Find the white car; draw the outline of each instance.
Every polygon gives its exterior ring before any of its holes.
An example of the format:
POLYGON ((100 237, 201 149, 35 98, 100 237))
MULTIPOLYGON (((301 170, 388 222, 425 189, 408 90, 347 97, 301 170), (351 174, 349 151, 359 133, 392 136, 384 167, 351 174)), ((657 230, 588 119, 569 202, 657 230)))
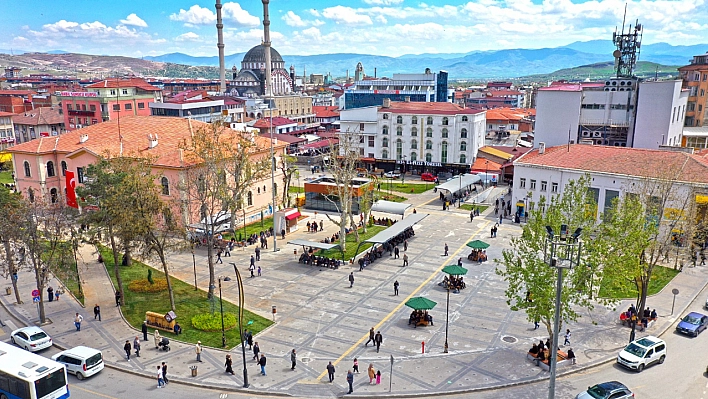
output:
POLYGON ((656 363, 661 364, 665 361, 666 355, 666 343, 662 340, 656 337, 649 336, 635 340, 628 345, 618 354, 617 363, 623 366, 640 372, 646 367, 656 363))
POLYGON ((104 364, 101 351, 84 346, 78 346, 71 349, 60 352, 52 356, 52 359, 65 365, 68 373, 76 375, 77 379, 82 380, 99 372, 104 368, 104 364))
POLYGON ((33 326, 18 329, 12 332, 10 338, 12 343, 31 352, 35 352, 52 346, 52 339, 41 328, 33 326))
POLYGON ((384 172, 384 177, 389 178, 396 179, 400 178, 400 172, 390 171, 385 173, 384 172))

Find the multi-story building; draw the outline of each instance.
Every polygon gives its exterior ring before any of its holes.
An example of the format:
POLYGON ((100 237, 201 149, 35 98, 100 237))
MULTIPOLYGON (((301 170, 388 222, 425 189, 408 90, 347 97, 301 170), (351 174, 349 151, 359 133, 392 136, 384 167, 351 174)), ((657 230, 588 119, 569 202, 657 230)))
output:
POLYGON ((149 102, 162 102, 162 91, 157 87, 151 85, 143 79, 137 78, 122 79, 118 78, 111 78, 86 86, 86 91, 74 92, 61 92, 59 96, 61 100, 65 127, 69 131, 123 117, 138 115, 148 117, 151 113, 149 102))
POLYGON ((243 123, 245 119, 244 101, 226 96, 209 96, 205 90, 199 91, 186 91, 164 100, 164 102, 150 102, 149 107, 153 116, 169 116, 187 118, 209 123, 220 120, 231 123, 243 123))
POLYGON ((34 97, 37 96, 37 92, 30 90, 0 90, 0 111, 2 112, 19 113, 27 111, 39 106, 51 106, 51 101, 47 102, 46 97, 39 98, 37 103, 34 97))
POLYGON ((700 127, 708 124, 708 53, 700 55, 694 56, 689 65, 678 68, 683 82, 683 88, 689 90, 686 109, 685 126, 700 127))
POLYGON ((15 143, 13 122, 12 118, 15 114, 8 112, 4 112, 0 111, 0 150, 3 150, 15 143))
POLYGON ((502 89, 488 89, 483 91, 473 92, 465 99, 467 107, 479 109, 490 109, 503 107, 520 108, 525 104, 525 93, 516 90, 502 89))
POLYGON ((424 74, 393 74, 393 79, 383 78, 364 78, 355 82, 353 86, 346 89, 344 93, 345 101, 344 108, 349 109, 371 106, 376 106, 382 104, 384 98, 393 101, 403 101, 407 100, 413 102, 444 102, 453 101, 449 98, 452 93, 448 93, 448 74, 445 70, 433 74, 427 68, 424 74))
POLYGON ((467 109, 452 103, 420 102, 394 102, 386 99, 382 106, 376 106, 342 110, 340 116, 340 136, 355 134, 359 136, 359 151, 363 162, 373 163, 378 169, 393 170, 397 168, 414 173, 430 172, 437 173, 468 173, 480 147, 484 145, 485 129, 485 111, 467 109))
POLYGON ((58 107, 41 107, 36 109, 13 115, 14 134, 17 144, 22 143, 42 137, 49 137, 61 135, 66 132, 64 124, 64 118, 58 107))
POLYGON ((317 131, 320 125, 316 121, 316 116, 313 111, 312 96, 293 94, 292 95, 274 96, 270 105, 268 99, 256 98, 250 98, 246 100, 245 107, 245 111, 247 116, 254 119, 283 117, 295 122, 298 124, 297 130, 303 133, 317 131))
POLYGON ((537 113, 534 145, 538 147, 539 143, 545 143, 547 147, 581 142, 613 146, 641 148, 658 148, 663 145, 676 146, 681 145, 681 133, 686 110, 688 91, 682 91, 680 80, 657 81, 642 82, 635 78, 612 78, 603 82, 571 83, 560 82, 538 90, 536 107, 537 113))

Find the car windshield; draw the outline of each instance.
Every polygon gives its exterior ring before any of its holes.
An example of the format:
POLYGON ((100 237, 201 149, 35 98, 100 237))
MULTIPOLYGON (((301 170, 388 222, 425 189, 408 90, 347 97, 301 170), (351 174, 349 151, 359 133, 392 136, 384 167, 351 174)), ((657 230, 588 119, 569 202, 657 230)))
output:
POLYGON ((646 348, 644 348, 634 343, 630 343, 625 349, 625 351, 638 357, 643 357, 646 352, 646 348))
POLYGON ((690 315, 688 315, 684 317, 682 321, 693 325, 699 325, 700 323, 700 318, 695 317, 690 315))
POLYGON ((37 341, 42 339, 47 338, 47 336, 45 332, 38 332, 36 333, 31 335, 30 337, 30 341, 37 341))
POLYGON ((590 387, 587 391, 587 392, 592 398, 599 399, 605 399, 608 392, 603 388, 599 385, 594 385, 596 386, 590 387))

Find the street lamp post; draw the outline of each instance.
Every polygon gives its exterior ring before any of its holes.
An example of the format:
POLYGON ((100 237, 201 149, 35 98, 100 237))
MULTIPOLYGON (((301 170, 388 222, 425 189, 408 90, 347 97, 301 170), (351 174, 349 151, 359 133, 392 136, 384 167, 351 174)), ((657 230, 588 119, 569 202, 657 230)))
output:
POLYGON ((195 244, 193 243, 192 242, 191 251, 192 256, 193 260, 194 278, 195 283, 194 284, 194 289, 198 291, 197 282, 196 264, 195 255, 195 247, 194 249, 195 244))
POLYGON ((450 289, 449 285, 445 288, 447 288, 447 293, 446 314, 445 338, 444 349, 444 353, 448 353, 448 334, 449 314, 449 305, 450 289))
POLYGON ((402 183, 404 186, 405 182, 406 164, 406 155, 402 155, 402 160, 401 175, 402 183))
POLYGON ((582 232, 582 228, 577 228, 573 234, 568 237, 568 226, 563 224, 559 235, 556 235, 550 226, 546 226, 548 235, 544 260, 550 266, 557 269, 557 279, 555 305, 554 320, 554 327, 552 335, 552 348, 549 348, 549 364, 550 378, 548 399, 555 399, 555 390, 557 357, 558 339, 560 327, 561 299, 563 279, 563 269, 570 269, 575 265, 579 264, 582 243, 579 241, 579 237, 582 232))
POLYGON ((220 306, 222 334, 222 347, 226 347, 225 329, 224 322, 223 308, 222 293, 222 283, 221 285, 222 280, 224 281, 228 281, 232 280, 227 276, 225 277, 223 276, 219 276, 218 280, 219 296, 220 306))
POLYGON ((243 329, 242 325, 243 313, 244 302, 243 285, 242 278, 237 268, 235 263, 230 263, 234 268, 235 273, 239 290, 238 302, 239 312, 237 320, 238 321, 239 333, 241 341, 242 352, 244 388, 249 388, 248 375, 246 365, 246 359, 245 344, 243 334, 243 329))
POLYGON ((489 179, 488 174, 488 168, 489 160, 486 160, 485 163, 485 182, 484 186, 486 189, 488 180, 489 179))

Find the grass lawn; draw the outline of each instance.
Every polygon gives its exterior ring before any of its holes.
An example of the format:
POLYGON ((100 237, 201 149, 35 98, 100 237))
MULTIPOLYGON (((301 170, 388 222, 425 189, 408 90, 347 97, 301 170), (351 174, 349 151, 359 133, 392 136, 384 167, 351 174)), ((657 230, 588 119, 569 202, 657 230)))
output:
MULTIPOLYGON (((674 269, 660 266, 656 266, 653 271, 647 294, 649 296, 656 294, 664 288, 680 271, 674 269)), ((606 289, 604 283, 600 289, 598 295, 603 298, 624 299, 633 299, 637 296, 636 289, 623 291, 621 290, 610 290, 606 289)))
POLYGON ((389 190, 403 193, 414 194, 419 194, 427 191, 431 189, 435 186, 433 183, 424 184, 414 183, 402 183, 397 181, 391 182, 387 180, 380 180, 380 184, 382 191, 389 191, 389 190))
POLYGON ((0 171, 0 184, 5 184, 14 183, 14 182, 12 178, 12 172, 8 170, 9 171, 0 171))
MULTIPOLYGON (((84 296, 80 284, 77 266, 70 242, 63 241, 58 243, 57 251, 53 257, 53 259, 49 259, 51 251, 49 242, 44 242, 45 250, 42 256, 45 262, 49 262, 53 263, 52 270, 54 277, 60 281, 72 294, 76 298, 84 305, 84 296)), ((59 287, 52 287, 56 290, 59 287)))
POLYGON ((403 202, 407 200, 407 198, 405 197, 394 194, 388 194, 390 193, 386 190, 382 190, 380 191, 375 191, 374 194, 376 199, 380 199, 395 202, 403 202))
MULTIPOLYGON (((179 336, 179 340, 191 343, 201 341, 203 345, 214 347, 221 347, 221 332, 205 332, 192 327, 191 318, 198 314, 211 312, 211 304, 207 297, 207 292, 200 290, 194 290, 193 286, 173 277, 171 281, 174 292, 176 311, 180 325, 183 329, 183 333, 179 336)), ((124 286, 125 297, 122 311, 124 316, 132 326, 140 330, 146 311, 151 311, 164 314, 170 310, 169 301, 169 295, 167 290, 156 293, 140 293, 130 291, 127 287, 132 280, 147 278, 148 266, 134 260, 132 265, 128 267, 121 267, 121 274, 124 286)), ((271 325, 271 321, 244 309, 244 330, 249 329, 254 335, 271 325)), ((112 253, 107 247, 99 248, 114 285, 116 286, 112 253)), ((227 348, 231 348, 240 343, 238 327, 226 331, 227 348)), ((225 300, 223 302, 224 311, 237 315, 239 307, 225 300)), ((153 280, 164 279, 164 272, 153 269, 153 280)), ((217 295, 214 302, 215 312, 219 313, 219 303, 217 295)), ((162 335, 172 338, 173 334, 161 331, 162 335)), ((234 281, 222 283, 232 285, 237 283, 234 281)))
MULTIPOLYGON (((355 234, 351 233, 346 236, 346 249, 344 252, 344 259, 347 260, 357 255, 356 251, 358 244, 355 240, 355 234)), ((371 226, 367 227, 367 231, 365 234, 360 228, 359 233, 360 241, 363 241, 377 234, 387 228, 383 226, 371 226)), ((337 247, 329 250, 321 250, 316 253, 320 256, 324 256, 332 258, 341 259, 341 252, 337 247)), ((370 243, 363 243, 359 249, 359 253, 364 252, 373 245, 370 243)))
POLYGON ((239 237, 244 238, 250 236, 252 234, 258 234, 262 231, 266 231, 273 226, 273 220, 271 216, 263 217, 263 225, 261 222, 260 217, 257 222, 247 225, 245 229, 246 231, 245 237, 243 232, 244 230, 242 226, 236 230, 234 234, 228 233, 223 234, 224 239, 230 240, 233 235, 238 241, 239 237))
POLYGON ((489 206, 483 205, 479 205, 467 204, 465 203, 461 205, 460 209, 464 209, 465 210, 470 211, 476 208, 477 209, 478 209, 480 213, 484 212, 489 206))

